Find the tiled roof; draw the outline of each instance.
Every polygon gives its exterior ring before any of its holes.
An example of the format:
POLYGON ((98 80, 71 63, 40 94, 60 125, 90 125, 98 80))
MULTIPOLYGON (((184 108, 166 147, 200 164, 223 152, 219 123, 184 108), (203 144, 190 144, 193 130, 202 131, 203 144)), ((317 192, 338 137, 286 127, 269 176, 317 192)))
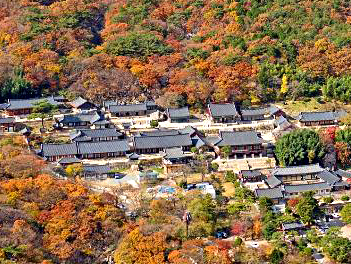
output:
POLYGON ((282 182, 277 178, 273 175, 272 175, 268 177, 267 178, 265 181, 270 188, 273 188, 279 186, 282 182))
POLYGON ((208 106, 211 116, 216 117, 230 116, 234 116, 238 115, 238 113, 234 104, 214 104, 210 103, 208 106))
POLYGON ((303 226, 305 225, 300 222, 294 222, 290 223, 283 223, 282 226, 283 230, 288 230, 299 229, 305 227, 303 226))
POLYGON ((310 164, 312 165, 295 166, 285 167, 273 169, 271 174, 277 176, 297 175, 312 174, 322 172, 324 169, 319 166, 319 164, 310 164))
POLYGON ((4 104, 0 104, 0 110, 4 110, 9 106, 8 103, 2 103, 4 104))
POLYGON ((289 122, 287 120, 284 116, 280 116, 274 121, 275 125, 280 126, 284 124, 285 122, 289 122))
POLYGON ((321 172, 316 175, 325 182, 326 182, 331 185, 333 185, 337 182, 340 181, 340 178, 337 176, 326 170, 325 170, 321 172))
POLYGON ((191 138, 193 146, 196 146, 194 147, 199 148, 205 145, 207 145, 207 141, 206 143, 205 139, 202 138, 197 135, 191 138))
POLYGON ((340 187, 344 186, 349 187, 350 185, 350 184, 344 181, 340 181, 335 183, 334 182, 333 187, 340 187))
POLYGON ((89 173, 96 174, 102 174, 109 173, 111 170, 110 166, 106 165, 84 165, 83 168, 83 172, 89 174, 89 173))
POLYGON ((115 129, 113 128, 109 129, 84 129, 78 130, 74 133, 70 135, 71 140, 75 140, 76 138, 85 137, 92 139, 94 138, 107 137, 120 137, 122 134, 115 129))
POLYGON ((256 109, 242 109, 241 112, 242 116, 257 116, 257 115, 261 116, 266 114, 267 110, 268 109, 262 108, 258 108, 256 109))
POLYGON ((167 159, 174 159, 181 158, 185 157, 185 155, 181 147, 176 147, 174 148, 169 148, 165 149, 164 154, 164 158, 167 159))
POLYGON ((216 145, 217 143, 221 141, 221 138, 218 136, 208 136, 205 138, 208 143, 212 145, 216 145))
POLYGON ((46 100, 50 103, 54 105, 58 105, 61 104, 56 101, 55 101, 53 97, 44 97, 46 98, 42 98, 24 99, 9 99, 8 105, 7 109, 12 110, 20 109, 24 109, 33 108, 35 103, 46 100))
POLYGON ((70 143, 68 144, 42 144, 42 154, 44 157, 55 156, 71 155, 75 155, 78 154, 78 149, 76 144, 74 143, 70 143))
POLYGON ((142 132, 139 133, 140 136, 164 136, 177 135, 181 134, 178 130, 174 129, 159 129, 155 130, 142 132))
POLYGON ((88 102, 87 100, 81 97, 76 98, 73 102, 72 100, 71 105, 76 108, 77 108, 81 106, 85 103, 88 102))
POLYGON ((130 159, 138 159, 139 157, 139 155, 133 152, 134 153, 127 154, 127 157, 130 159))
POLYGON ((191 126, 189 125, 185 127, 185 128, 177 130, 181 133, 184 134, 189 134, 191 135, 197 132, 197 130, 191 126))
POLYGON ((293 185, 285 185, 285 187, 284 187, 286 192, 290 193, 310 191, 323 190, 332 188, 328 183, 324 182, 320 183, 305 184, 293 185))
POLYGON ((241 177, 248 178, 253 178, 257 177, 262 176, 262 173, 258 170, 241 170, 240 173, 243 176, 241 177))
POLYGON ((260 198, 261 197, 265 197, 273 199, 283 198, 284 197, 282 192, 281 189, 282 188, 276 187, 278 188, 266 189, 255 189, 255 195, 260 198))
POLYGON ((168 108, 167 110, 167 114, 171 119, 174 118, 189 118, 189 116, 190 116, 188 107, 186 106, 187 107, 177 108, 168 108))
POLYGON ((328 111, 330 112, 301 112, 298 117, 297 120, 299 120, 300 122, 304 122, 323 121, 337 120, 339 119, 347 113, 345 112, 332 112, 328 111))
POLYGON ((117 105, 109 105, 109 108, 108 106, 109 111, 113 113, 125 112, 129 112, 146 111, 147 109, 147 107, 145 103, 141 103, 143 104, 135 104, 117 105))
POLYGON ((85 154, 96 153, 104 153, 121 152, 125 152, 131 150, 126 140, 119 140, 117 141, 110 141, 88 142, 81 142, 65 144, 42 144, 42 150, 41 152, 44 157, 54 156, 69 155, 85 154))
POLYGON ((335 172, 338 176, 347 178, 351 178, 351 172, 350 172, 343 170, 339 169, 336 171, 335 172))
POLYGON ((189 134, 178 134, 180 135, 160 136, 153 136, 143 137, 135 136, 134 139, 134 145, 136 149, 140 149, 161 148, 169 148, 176 147, 191 146, 192 142, 189 134))
POLYGON ((268 113, 271 115, 273 115, 281 110, 282 109, 277 108, 279 107, 273 106, 269 106, 267 109, 268 113))
POLYGON ((15 122, 15 118, 11 117, 0 117, 0 124, 4 124, 13 123, 15 122))
POLYGON ((57 162, 60 164, 64 164, 77 163, 81 163, 81 160, 77 158, 62 158, 57 162))
POLYGON ((89 142, 79 142, 78 144, 78 148, 79 154, 104 153, 121 152, 125 152, 130 150, 130 148, 126 140, 119 140, 117 141, 109 141, 89 142))
POLYGON ((263 143, 263 142, 262 138, 258 137, 258 136, 257 132, 253 131, 236 132, 226 131, 222 131, 220 132, 220 136, 221 140, 215 145, 222 147, 220 146, 235 146, 248 145, 259 144, 263 143))
POLYGON ((65 115, 57 120, 61 123, 73 123, 84 122, 88 122, 91 124, 92 124, 103 119, 103 117, 101 116, 96 112, 92 113, 82 113, 70 115, 65 115))

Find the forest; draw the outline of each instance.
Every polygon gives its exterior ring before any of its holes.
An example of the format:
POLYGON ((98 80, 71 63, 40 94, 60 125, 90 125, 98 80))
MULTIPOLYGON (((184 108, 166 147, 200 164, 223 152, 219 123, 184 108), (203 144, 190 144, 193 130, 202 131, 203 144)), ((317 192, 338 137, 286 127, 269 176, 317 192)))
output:
POLYGON ((349 48, 351 40, 351 6, 348 0, 236 0, 60 0, 3 0, 0 4, 0 102, 10 98, 25 98, 56 93, 68 96, 82 95, 99 104, 106 99, 129 101, 149 99, 157 99, 159 104, 165 106, 176 106, 189 105, 201 110, 207 102, 245 101, 253 104, 304 97, 321 96, 346 102, 350 100, 351 84, 349 75, 351 71, 349 48))

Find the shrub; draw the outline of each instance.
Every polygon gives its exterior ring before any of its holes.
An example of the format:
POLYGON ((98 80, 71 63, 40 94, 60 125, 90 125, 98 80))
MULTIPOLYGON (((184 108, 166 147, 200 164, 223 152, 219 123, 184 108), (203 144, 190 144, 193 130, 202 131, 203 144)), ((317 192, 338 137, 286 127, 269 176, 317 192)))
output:
POLYGON ((152 120, 150 121, 150 125, 153 129, 154 128, 158 127, 159 123, 157 120, 152 120))
POLYGON ((342 201, 347 201, 351 198, 347 195, 343 195, 341 198, 342 201))
POLYGON ((329 196, 328 197, 324 197, 323 200, 324 202, 329 204, 333 202, 334 201, 333 197, 329 196))
POLYGON ((226 171, 225 176, 225 181, 227 182, 231 182, 233 183, 237 181, 237 178, 233 171, 226 171))
POLYGON ((211 166, 212 170, 214 171, 218 171, 219 165, 216 163, 212 163, 211 166))
POLYGON ((240 237, 236 237, 234 241, 234 246, 240 246, 243 242, 241 238, 240 237))

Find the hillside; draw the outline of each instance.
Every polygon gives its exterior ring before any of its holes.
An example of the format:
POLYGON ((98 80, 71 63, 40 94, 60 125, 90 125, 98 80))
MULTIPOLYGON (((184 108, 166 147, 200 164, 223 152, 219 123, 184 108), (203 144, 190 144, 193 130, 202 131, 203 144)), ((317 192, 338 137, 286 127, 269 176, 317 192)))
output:
POLYGON ((10 97, 26 97, 52 93, 81 94, 97 102, 108 98, 129 100, 146 98, 159 98, 160 105, 195 105, 199 107, 209 99, 215 101, 249 100, 253 103, 320 95, 349 102, 351 64, 349 48, 351 40, 351 12, 349 0, 254 0, 250 1, 216 0, 54 0, 6 0, 0 2, 0 74, 1 102, 10 97))

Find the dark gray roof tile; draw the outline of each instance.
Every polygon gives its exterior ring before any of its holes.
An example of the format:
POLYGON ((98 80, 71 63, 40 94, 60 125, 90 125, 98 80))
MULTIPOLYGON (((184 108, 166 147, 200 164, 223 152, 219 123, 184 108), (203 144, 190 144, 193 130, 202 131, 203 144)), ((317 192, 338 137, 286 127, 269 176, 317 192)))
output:
POLYGON ((336 171, 335 172, 336 174, 341 177, 347 178, 351 178, 351 172, 339 169, 336 171))
POLYGON ((111 167, 107 165, 84 165, 83 168, 83 172, 87 174, 105 174, 110 172, 111 171, 111 167))
POLYGON ((55 156, 74 155, 78 154, 78 149, 76 144, 74 143, 71 143, 67 144, 42 144, 42 155, 45 157, 55 156))
POLYGON ((76 108, 77 108, 81 106, 85 103, 88 102, 87 100, 81 97, 76 98, 73 102, 72 100, 71 105, 76 108))
POLYGON ((126 152, 130 150, 130 148, 126 140, 119 140, 117 141, 109 141, 89 142, 79 142, 78 147, 79 154, 83 154, 102 153, 125 152, 126 152))
POLYGON ((300 222, 294 222, 290 223, 283 223, 282 226, 283 230, 288 230, 299 229, 304 228, 304 224, 303 224, 300 222))
POLYGON ((266 189, 257 189, 254 191, 256 196, 260 198, 263 197, 265 197, 273 199, 283 198, 284 197, 282 192, 281 188, 277 187, 278 188, 266 189))
POLYGON ((168 117, 172 119, 173 118, 189 118, 190 116, 189 110, 188 107, 183 107, 181 108, 169 108, 167 109, 167 113, 168 117))
POLYGON ((135 136, 134 139, 134 145, 136 149, 140 149, 161 148, 169 148, 176 147, 191 146, 192 142, 189 134, 178 134, 180 135, 155 136, 151 136, 145 137, 141 136, 135 136))
POLYGON ((328 183, 324 182, 320 183, 307 184, 291 185, 285 185, 285 191, 289 193, 296 193, 310 191, 322 190, 329 189, 329 190, 332 188, 328 183))
POLYGON ((211 114, 211 116, 215 117, 234 116, 238 115, 237 109, 236 108, 234 104, 214 104, 210 103, 208 106, 208 108, 211 114))
POLYGON ((167 159, 175 159, 182 158, 186 156, 183 151, 181 147, 176 147, 174 148, 169 148, 165 149, 164 154, 164 158, 167 159))
POLYGON ((340 178, 337 176, 326 170, 323 171, 317 174, 317 178, 318 177, 324 181, 325 182, 326 182, 331 185, 334 185, 335 183, 340 181, 340 178))
POLYGON ((0 124, 6 124, 13 123, 15 122, 15 118, 11 117, 0 117, 0 124))
POLYGON ((181 134, 178 130, 174 129, 158 129, 156 130, 147 131, 141 132, 139 134, 140 136, 144 136, 148 137, 153 136, 166 136, 177 135, 181 134))
POLYGON ((261 116, 266 114, 267 113, 267 109, 263 108, 258 108, 256 109, 242 109, 241 112, 242 116, 261 116))
POLYGON ((110 104, 108 108, 111 113, 116 113, 129 112, 146 111, 147 109, 147 107, 145 103, 141 103, 143 104, 134 104, 118 105, 114 105, 110 104))
POLYGON ((251 145, 262 144, 263 142, 262 138, 258 136, 257 132, 253 131, 236 132, 226 131, 222 131, 220 132, 220 136, 221 140, 215 144, 220 147, 225 146, 234 146, 251 145))
POLYGON ((86 122, 90 122, 88 123, 93 124, 96 122, 103 120, 103 117, 101 116, 96 112, 92 113, 84 113, 65 115, 57 120, 61 123, 71 123, 86 122))
POLYGON ((46 100, 50 103, 54 105, 60 105, 60 103, 56 101, 55 101, 53 97, 44 97, 42 98, 24 99, 9 99, 8 105, 10 105, 6 108, 10 110, 23 109, 28 109, 33 108, 35 103, 46 100))
POLYGON ((265 180, 267 184, 270 188, 273 188, 278 186, 282 183, 279 179, 272 175, 266 178, 268 179, 265 180))
POLYGON ((261 171, 257 170, 241 170, 240 173, 242 176, 242 177, 247 178, 253 178, 257 177, 262 176, 262 175, 261 171))
POLYGON ((346 112, 330 112, 325 111, 327 112, 301 112, 298 117, 297 120, 299 120, 300 122, 304 122, 323 121, 327 121, 338 120, 346 114, 346 112))
POLYGON ((57 162, 60 164, 66 164, 77 163, 81 163, 81 160, 77 158, 62 158, 57 162))
POLYGON ((84 137, 92 139, 94 138, 109 137, 118 137, 122 136, 122 133, 118 132, 117 130, 113 128, 109 129, 105 128, 107 129, 84 129, 78 130, 74 133, 70 135, 71 140, 74 140, 81 137, 84 137))
POLYGON ((320 164, 310 164, 312 165, 294 166, 293 166, 278 168, 272 170, 271 174, 277 176, 277 177, 281 176, 294 175, 315 174, 324 171, 322 170, 325 170, 318 165, 320 164))

